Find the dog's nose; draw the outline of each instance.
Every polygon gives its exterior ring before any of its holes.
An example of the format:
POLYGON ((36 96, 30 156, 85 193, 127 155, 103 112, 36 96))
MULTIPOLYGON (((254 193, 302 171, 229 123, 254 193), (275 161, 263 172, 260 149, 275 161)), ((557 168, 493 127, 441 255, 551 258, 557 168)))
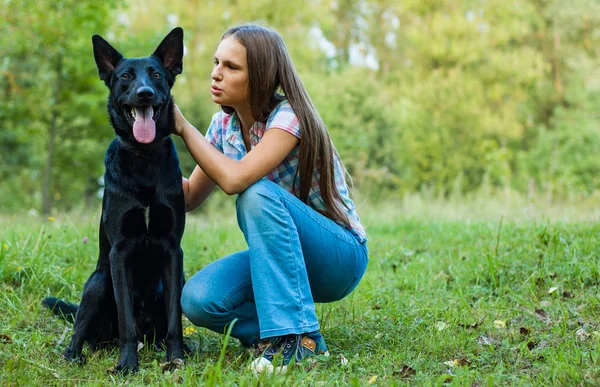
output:
POLYGON ((138 88, 136 92, 137 93, 137 97, 141 100, 146 100, 151 99, 154 95, 153 89, 149 87, 145 86, 138 88))

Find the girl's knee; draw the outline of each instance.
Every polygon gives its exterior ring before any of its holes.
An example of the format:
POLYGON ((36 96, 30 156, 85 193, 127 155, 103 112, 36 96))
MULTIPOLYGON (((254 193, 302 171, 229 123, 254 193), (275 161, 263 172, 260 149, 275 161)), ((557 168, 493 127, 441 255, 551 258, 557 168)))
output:
POLYGON ((209 327, 211 324, 213 313, 216 310, 215 305, 208 294, 204 291, 202 287, 194 286, 194 283, 187 282, 182 290, 181 303, 182 310, 186 317, 196 326, 209 327))
POLYGON ((278 200, 277 188, 278 189, 277 184, 265 179, 261 179, 248 187, 248 188, 237 196, 236 204, 239 212, 241 209, 242 211, 254 208, 261 208, 264 204, 266 202, 278 200))

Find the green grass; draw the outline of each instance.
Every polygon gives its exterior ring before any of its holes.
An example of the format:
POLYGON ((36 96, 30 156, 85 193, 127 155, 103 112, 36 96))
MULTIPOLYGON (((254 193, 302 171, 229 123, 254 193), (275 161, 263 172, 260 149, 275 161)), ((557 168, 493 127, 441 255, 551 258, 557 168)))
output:
MULTIPOLYGON (((134 385, 354 385, 508 385, 600 385, 600 295, 600 223, 584 210, 579 217, 525 220, 517 216, 495 217, 506 210, 490 211, 491 217, 469 216, 469 204, 464 204, 463 216, 434 216, 431 208, 417 216, 419 205, 411 202, 405 212, 388 207, 361 211, 368 229, 371 260, 365 277, 355 292, 340 302, 317 306, 323 331, 333 356, 320 360, 315 368, 294 367, 285 375, 256 378, 244 369, 252 359, 234 338, 229 340, 206 330, 188 331, 185 340, 200 350, 188 359, 184 368, 168 374, 160 370, 165 354, 144 349, 140 353, 140 372, 135 376, 118 377, 105 372, 118 361, 118 349, 89 354, 86 366, 68 365, 61 356, 70 336, 69 325, 41 308, 40 301, 45 295, 56 295, 78 302, 84 282, 93 269, 97 258, 97 215, 56 215, 53 221, 26 216, 0 216, 0 323, 0 356, 0 385, 134 385), (340 355, 348 360, 348 365, 341 364, 340 355)), ((187 277, 218 257, 246 247, 231 212, 226 216, 190 216, 184 237, 185 269, 187 277)), ((192 327, 187 320, 183 328, 192 327)))

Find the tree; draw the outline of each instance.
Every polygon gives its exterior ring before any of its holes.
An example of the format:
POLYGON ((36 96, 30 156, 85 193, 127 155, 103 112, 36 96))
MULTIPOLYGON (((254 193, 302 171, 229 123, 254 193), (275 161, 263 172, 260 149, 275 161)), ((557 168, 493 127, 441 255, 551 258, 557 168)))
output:
MULTIPOLYGON (((41 209, 44 214, 50 213, 54 201, 65 195, 68 203, 70 189, 77 187, 75 194, 81 194, 80 174, 73 168, 75 164, 85 172, 99 174, 99 168, 89 169, 89 157, 97 157, 101 148, 95 144, 107 136, 97 128, 105 126, 106 116, 98 107, 102 100, 101 83, 97 81, 97 76, 91 53, 91 34, 106 30, 112 10, 120 2, 116 1, 100 2, 72 0, 61 0, 45 3, 28 0, 12 1, 8 0, 2 12, 8 32, 0 37, 4 63, 2 83, 7 99, 3 106, 3 115, 8 118, 3 124, 0 130, 4 137, 14 137, 13 133, 20 133, 15 153, 21 156, 34 171, 44 170, 41 177, 41 209), (67 149, 73 152, 64 154, 67 149)), ((37 172, 29 176, 40 180, 37 172)))
MULTIPOLYGON (((382 0, 219 1, 211 0, 128 0, 125 5, 115 0, 99 3, 60 0, 49 6, 29 0, 8 0, 0 11, 6 33, 0 35, 0 196, 13 199, 13 206, 32 206, 43 201, 46 212, 52 200, 63 209, 79 201, 82 195, 95 193, 102 168, 101 157, 113 134, 106 120, 104 86, 98 81, 89 41, 91 33, 113 32, 106 37, 126 56, 146 56, 167 31, 178 25, 185 28, 184 70, 172 92, 187 118, 203 132, 218 108, 211 100, 209 91, 213 54, 223 32, 232 25, 253 21, 273 27, 283 36, 297 68, 359 190, 385 195, 432 190, 438 194, 477 192, 486 183, 499 190, 507 189, 548 191, 557 197, 593 195, 599 191, 598 170, 600 79, 600 3, 596 0, 526 0, 522 1, 382 0)), ((181 142, 176 139, 184 174, 190 173, 195 164, 181 142)), ((12 201, 2 199, 0 206, 7 208, 12 201)))

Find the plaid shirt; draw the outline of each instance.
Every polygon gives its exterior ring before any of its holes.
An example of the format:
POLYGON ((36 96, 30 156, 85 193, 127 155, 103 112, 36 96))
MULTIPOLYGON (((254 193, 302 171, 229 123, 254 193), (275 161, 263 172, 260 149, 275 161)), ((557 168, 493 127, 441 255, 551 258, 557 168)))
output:
MULTIPOLYGON (((230 115, 220 111, 213 116, 213 118, 205 136, 210 143, 226 156, 237 161, 241 160, 247 153, 243 140, 239 119, 235 113, 230 115)), ((249 130, 252 149, 258 144, 267 130, 274 128, 280 129, 290 133, 300 139, 302 134, 298 119, 288 101, 284 100, 278 104, 270 114, 266 123, 256 121, 249 130)), ((342 198, 348 209, 342 207, 346 212, 351 225, 351 231, 360 242, 366 241, 366 236, 353 202, 350 198, 347 184, 345 180, 344 173, 339 157, 335 156, 334 161, 335 166, 334 170, 336 186, 342 198)), ((280 164, 277 168, 267 174, 264 178, 277 183, 291 193, 294 194, 293 186, 295 173, 299 162, 300 145, 297 145, 280 164)), ((321 196, 319 185, 319 171, 315 171, 309 192, 308 203, 312 208, 319 210, 325 210, 324 203, 321 196)), ((296 179, 296 192, 299 192, 299 179, 296 179)))

